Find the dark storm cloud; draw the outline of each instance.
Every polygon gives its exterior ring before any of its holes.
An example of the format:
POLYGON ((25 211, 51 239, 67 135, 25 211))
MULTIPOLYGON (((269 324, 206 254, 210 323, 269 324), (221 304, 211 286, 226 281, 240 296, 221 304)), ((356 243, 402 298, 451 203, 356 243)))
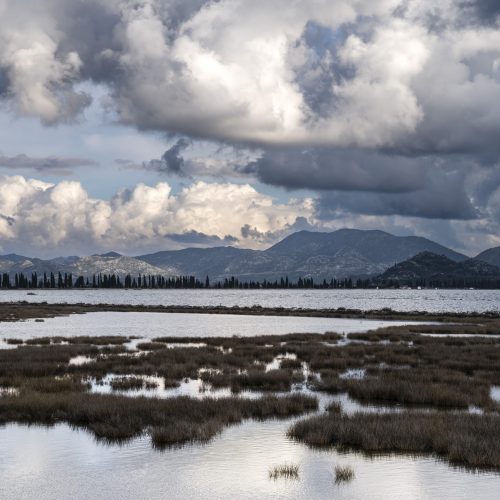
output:
POLYGON ((172 40, 177 36, 179 27, 182 23, 188 20, 202 7, 211 0, 170 0, 159 5, 161 17, 168 29, 168 37, 172 40))
POLYGON ((15 220, 13 217, 0 214, 0 219, 6 220, 5 221, 9 224, 7 225, 12 226, 15 224, 15 220))
POLYGON ((330 193, 323 193, 320 197, 318 208, 319 217, 323 219, 331 219, 338 211, 366 215, 389 216, 395 215, 433 219, 469 220, 479 218, 481 214, 464 189, 464 176, 462 172, 456 171, 448 172, 439 170, 432 173, 432 177, 425 188, 409 193, 402 194, 396 193, 365 193, 361 196, 351 193, 342 192, 330 193))
POLYGON ((7 96, 7 93, 9 88, 10 82, 7 71, 6 69, 0 66, 0 99, 7 96))
POLYGON ((59 18, 60 29, 71 35, 63 38, 59 50, 63 54, 67 54, 73 51, 78 53, 83 63, 80 74, 82 79, 90 79, 96 82, 108 82, 117 81, 123 77, 119 63, 116 57, 110 57, 112 52, 120 52, 121 46, 116 31, 121 19, 119 14, 97 0, 76 0, 62 4, 59 18))
POLYGON ((215 235, 208 235, 204 233, 192 230, 188 232, 180 234, 170 234, 166 235, 166 239, 167 238, 181 244, 192 245, 215 246, 229 245, 237 243, 238 239, 232 236, 226 235, 223 239, 215 235))
POLYGON ((185 150, 192 144, 191 140, 185 138, 181 138, 176 141, 176 143, 163 154, 160 160, 155 159, 145 163, 144 166, 146 169, 155 171, 166 174, 172 174, 180 176, 187 176, 188 174, 183 169, 185 161, 181 153, 185 150))
POLYGON ((83 158, 77 158, 54 156, 39 158, 35 158, 22 154, 14 156, 8 156, 0 155, 0 168, 4 168, 16 170, 34 170, 39 172, 65 174, 69 174, 73 168, 97 166, 96 162, 92 160, 83 158))
MULTIPOLYGON (((126 77, 118 57, 126 49, 123 45, 123 19, 119 9, 114 8, 113 2, 107 3, 100 0, 75 0, 61 5, 59 20, 60 29, 69 35, 62 40, 60 47, 61 53, 77 52, 84 63, 82 67, 81 75, 82 79, 91 79, 96 82, 111 83, 118 86, 126 77)), ((157 11, 164 24, 166 37, 173 41, 178 34, 178 29, 180 24, 188 19, 209 0, 170 0, 157 5, 157 11)), ((140 9, 143 3, 137 2, 135 9, 140 9)))
POLYGON ((298 66, 295 70, 296 76, 295 80, 299 87, 306 104, 316 117, 326 117, 335 104, 336 98, 333 88, 333 84, 339 84, 346 80, 353 78, 355 70, 352 65, 343 64, 338 57, 337 50, 345 41, 348 35, 347 30, 341 28, 334 30, 313 22, 307 24, 301 39, 297 42, 297 46, 307 52, 308 56, 302 65, 298 66))
POLYGON ((500 13, 500 2, 497 0, 466 0, 462 2, 462 7, 464 8, 466 15, 474 15, 477 20, 487 25, 493 25, 495 24, 500 13))
POLYGON ((428 160, 411 158, 360 150, 316 149, 284 149, 265 151, 261 158, 247 165, 244 171, 256 175, 262 182, 292 189, 305 188, 323 190, 372 191, 383 192, 408 192, 424 187, 426 171, 430 166, 428 160))

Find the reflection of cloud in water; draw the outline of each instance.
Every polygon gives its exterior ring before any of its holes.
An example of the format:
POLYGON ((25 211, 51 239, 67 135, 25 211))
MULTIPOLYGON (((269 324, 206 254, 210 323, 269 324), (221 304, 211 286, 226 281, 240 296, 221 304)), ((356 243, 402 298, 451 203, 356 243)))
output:
POLYGON ((388 321, 336 318, 224 315, 212 314, 192 314, 125 312, 96 312, 86 314, 52 318, 47 319, 43 322, 37 322, 33 320, 11 323, 2 326, 2 338, 29 338, 49 336, 78 336, 82 335, 97 336, 109 335, 138 336, 150 339, 161 336, 186 337, 218 336, 229 337, 233 336, 278 335, 292 333, 323 333, 329 331, 335 331, 341 333, 362 332, 386 326, 419 323, 407 321, 388 321))
POLYGON ((207 445, 193 445, 161 452, 153 450, 147 437, 136 439, 122 446, 98 444, 87 432, 70 430, 65 424, 50 429, 12 425, 0 429, 0 442, 3 458, 0 462, 0 490, 2 499, 78 498, 83 499, 109 498, 132 499, 191 498, 195 499, 272 498, 318 499, 334 497, 339 499, 462 498, 498 499, 500 476, 493 473, 474 474, 455 469, 431 458, 394 456, 369 458, 357 453, 340 454, 334 451, 313 450, 288 439, 285 434, 292 420, 263 422, 250 421, 227 429, 207 445), (300 481, 268 480, 268 468, 285 462, 300 466, 300 481), (333 467, 339 465, 352 465, 356 477, 351 483, 338 486, 334 484, 333 467))

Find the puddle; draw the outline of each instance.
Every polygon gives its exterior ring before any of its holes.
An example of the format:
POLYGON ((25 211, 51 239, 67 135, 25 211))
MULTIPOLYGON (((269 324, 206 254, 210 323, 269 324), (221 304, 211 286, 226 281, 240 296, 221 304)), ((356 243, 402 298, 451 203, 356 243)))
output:
POLYGON ((492 386, 490 390, 490 396, 493 401, 500 403, 500 386, 492 386))
POLYGON ((366 369, 349 369, 339 374, 339 378, 344 379, 359 380, 361 380, 365 377, 366 373, 366 369))
POLYGON ((80 366, 86 364, 91 363, 95 361, 96 360, 92 358, 87 356, 80 355, 74 357, 69 360, 69 365, 80 366))

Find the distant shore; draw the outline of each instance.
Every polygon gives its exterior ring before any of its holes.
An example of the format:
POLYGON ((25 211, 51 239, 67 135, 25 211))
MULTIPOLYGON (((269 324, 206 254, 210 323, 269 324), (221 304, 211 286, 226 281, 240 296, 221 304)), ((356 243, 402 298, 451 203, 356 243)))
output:
POLYGON ((252 307, 229 306, 145 305, 93 304, 80 303, 76 304, 69 304, 32 303, 24 301, 0 303, 0 322, 22 321, 27 319, 46 318, 96 312, 132 312, 202 314, 222 314, 241 315, 313 317, 390 320, 428 321, 437 322, 475 322, 479 320, 500 320, 500 312, 493 311, 481 313, 473 312, 466 313, 413 311, 405 312, 385 308, 365 311, 357 309, 338 308, 334 309, 312 309, 252 306, 252 307))

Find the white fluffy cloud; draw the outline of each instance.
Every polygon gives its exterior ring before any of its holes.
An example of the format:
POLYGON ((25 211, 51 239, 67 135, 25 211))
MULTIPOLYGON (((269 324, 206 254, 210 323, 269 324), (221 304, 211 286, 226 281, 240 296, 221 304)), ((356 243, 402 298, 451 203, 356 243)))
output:
POLYGON ((259 247, 262 242, 258 235, 281 234, 293 225, 298 218, 310 219, 315 208, 311 199, 292 200, 286 204, 277 203, 270 197, 259 193, 250 185, 195 183, 173 195, 168 183, 159 183, 155 186, 138 185, 132 190, 118 192, 110 201, 91 198, 78 182, 64 181, 54 185, 18 176, 0 177, 0 240, 4 251, 13 249, 26 252, 52 255, 57 252, 68 253, 106 249, 134 252, 143 249, 166 248, 173 243, 168 241, 168 235, 174 235, 199 233, 223 239, 228 236, 237 239, 245 247, 259 247), (244 226, 252 228, 251 232, 241 230, 244 226))
MULTIPOLYGON (((2 176, 0 180, 0 253, 14 252, 45 257, 49 256, 90 253, 112 250, 133 254, 187 246, 225 244, 255 248, 265 248, 292 232, 301 229, 335 230, 344 227, 367 229, 380 228, 396 234, 416 234, 425 236, 471 254, 500 244, 500 187, 494 187, 481 196, 489 201, 482 207, 482 216, 474 221, 446 221, 442 219, 431 220, 399 215, 373 215, 361 212, 355 213, 340 206, 324 217, 322 202, 309 198, 293 199, 286 203, 281 203, 247 185, 224 183, 196 182, 174 194, 167 183, 161 182, 154 186, 138 185, 133 189, 121 191, 109 200, 93 199, 78 182, 68 181, 53 184, 17 176, 2 176)), ((476 180, 475 192, 488 188, 492 180, 486 177, 476 180)))
POLYGON ((46 124, 74 118, 89 102, 89 97, 75 89, 75 83, 90 79, 107 84, 111 98, 111 104, 122 122, 141 128, 152 129, 229 142, 244 141, 262 146, 293 144, 434 151, 463 151, 464 147, 479 148, 500 132, 500 29, 494 21, 481 25, 473 14, 472 1, 446 0, 437 4, 428 0, 309 0, 305 1, 223 0, 215 2, 200 0, 73 0, 18 0, 11 2, 0 2, 0 73, 4 71, 4 92, 19 112, 40 117, 46 124))
MULTIPOLYGON (((354 1, 274 2, 234 0, 208 3, 182 25, 173 41, 167 40, 160 9, 155 9, 156 1, 144 2, 140 8, 123 7, 122 53, 116 55, 129 78, 120 81, 116 89, 117 110, 123 121, 140 126, 179 131, 191 135, 264 144, 293 143, 376 146, 389 144, 401 133, 413 131, 423 115, 410 85, 411 78, 421 70, 427 56, 424 31, 403 20, 385 20, 385 15, 398 2, 380 1, 354 1), (299 43, 308 23, 316 23, 329 27, 333 36, 342 24, 355 23, 358 16, 381 16, 381 26, 376 28, 373 39, 366 43, 358 36, 351 34, 339 50, 339 62, 358 71, 354 79, 331 85, 330 91, 336 98, 334 104, 324 103, 323 118, 317 120, 316 111, 308 107, 297 77, 300 67, 316 56, 315 47, 307 48, 299 43)), ((329 77, 334 68, 328 68, 319 77, 329 77)), ((324 55, 325 60, 332 56, 329 52, 324 55)))
POLYGON ((82 64, 79 54, 75 50, 64 54, 58 54, 61 39, 66 36, 57 29, 55 18, 50 17, 46 9, 51 7, 52 2, 42 5, 31 4, 29 13, 22 1, 15 6, 5 1, 0 4, 0 67, 4 67, 10 82, 8 92, 17 111, 26 115, 38 116, 46 124, 74 119, 90 101, 89 95, 74 90, 72 84, 77 81, 82 64))

